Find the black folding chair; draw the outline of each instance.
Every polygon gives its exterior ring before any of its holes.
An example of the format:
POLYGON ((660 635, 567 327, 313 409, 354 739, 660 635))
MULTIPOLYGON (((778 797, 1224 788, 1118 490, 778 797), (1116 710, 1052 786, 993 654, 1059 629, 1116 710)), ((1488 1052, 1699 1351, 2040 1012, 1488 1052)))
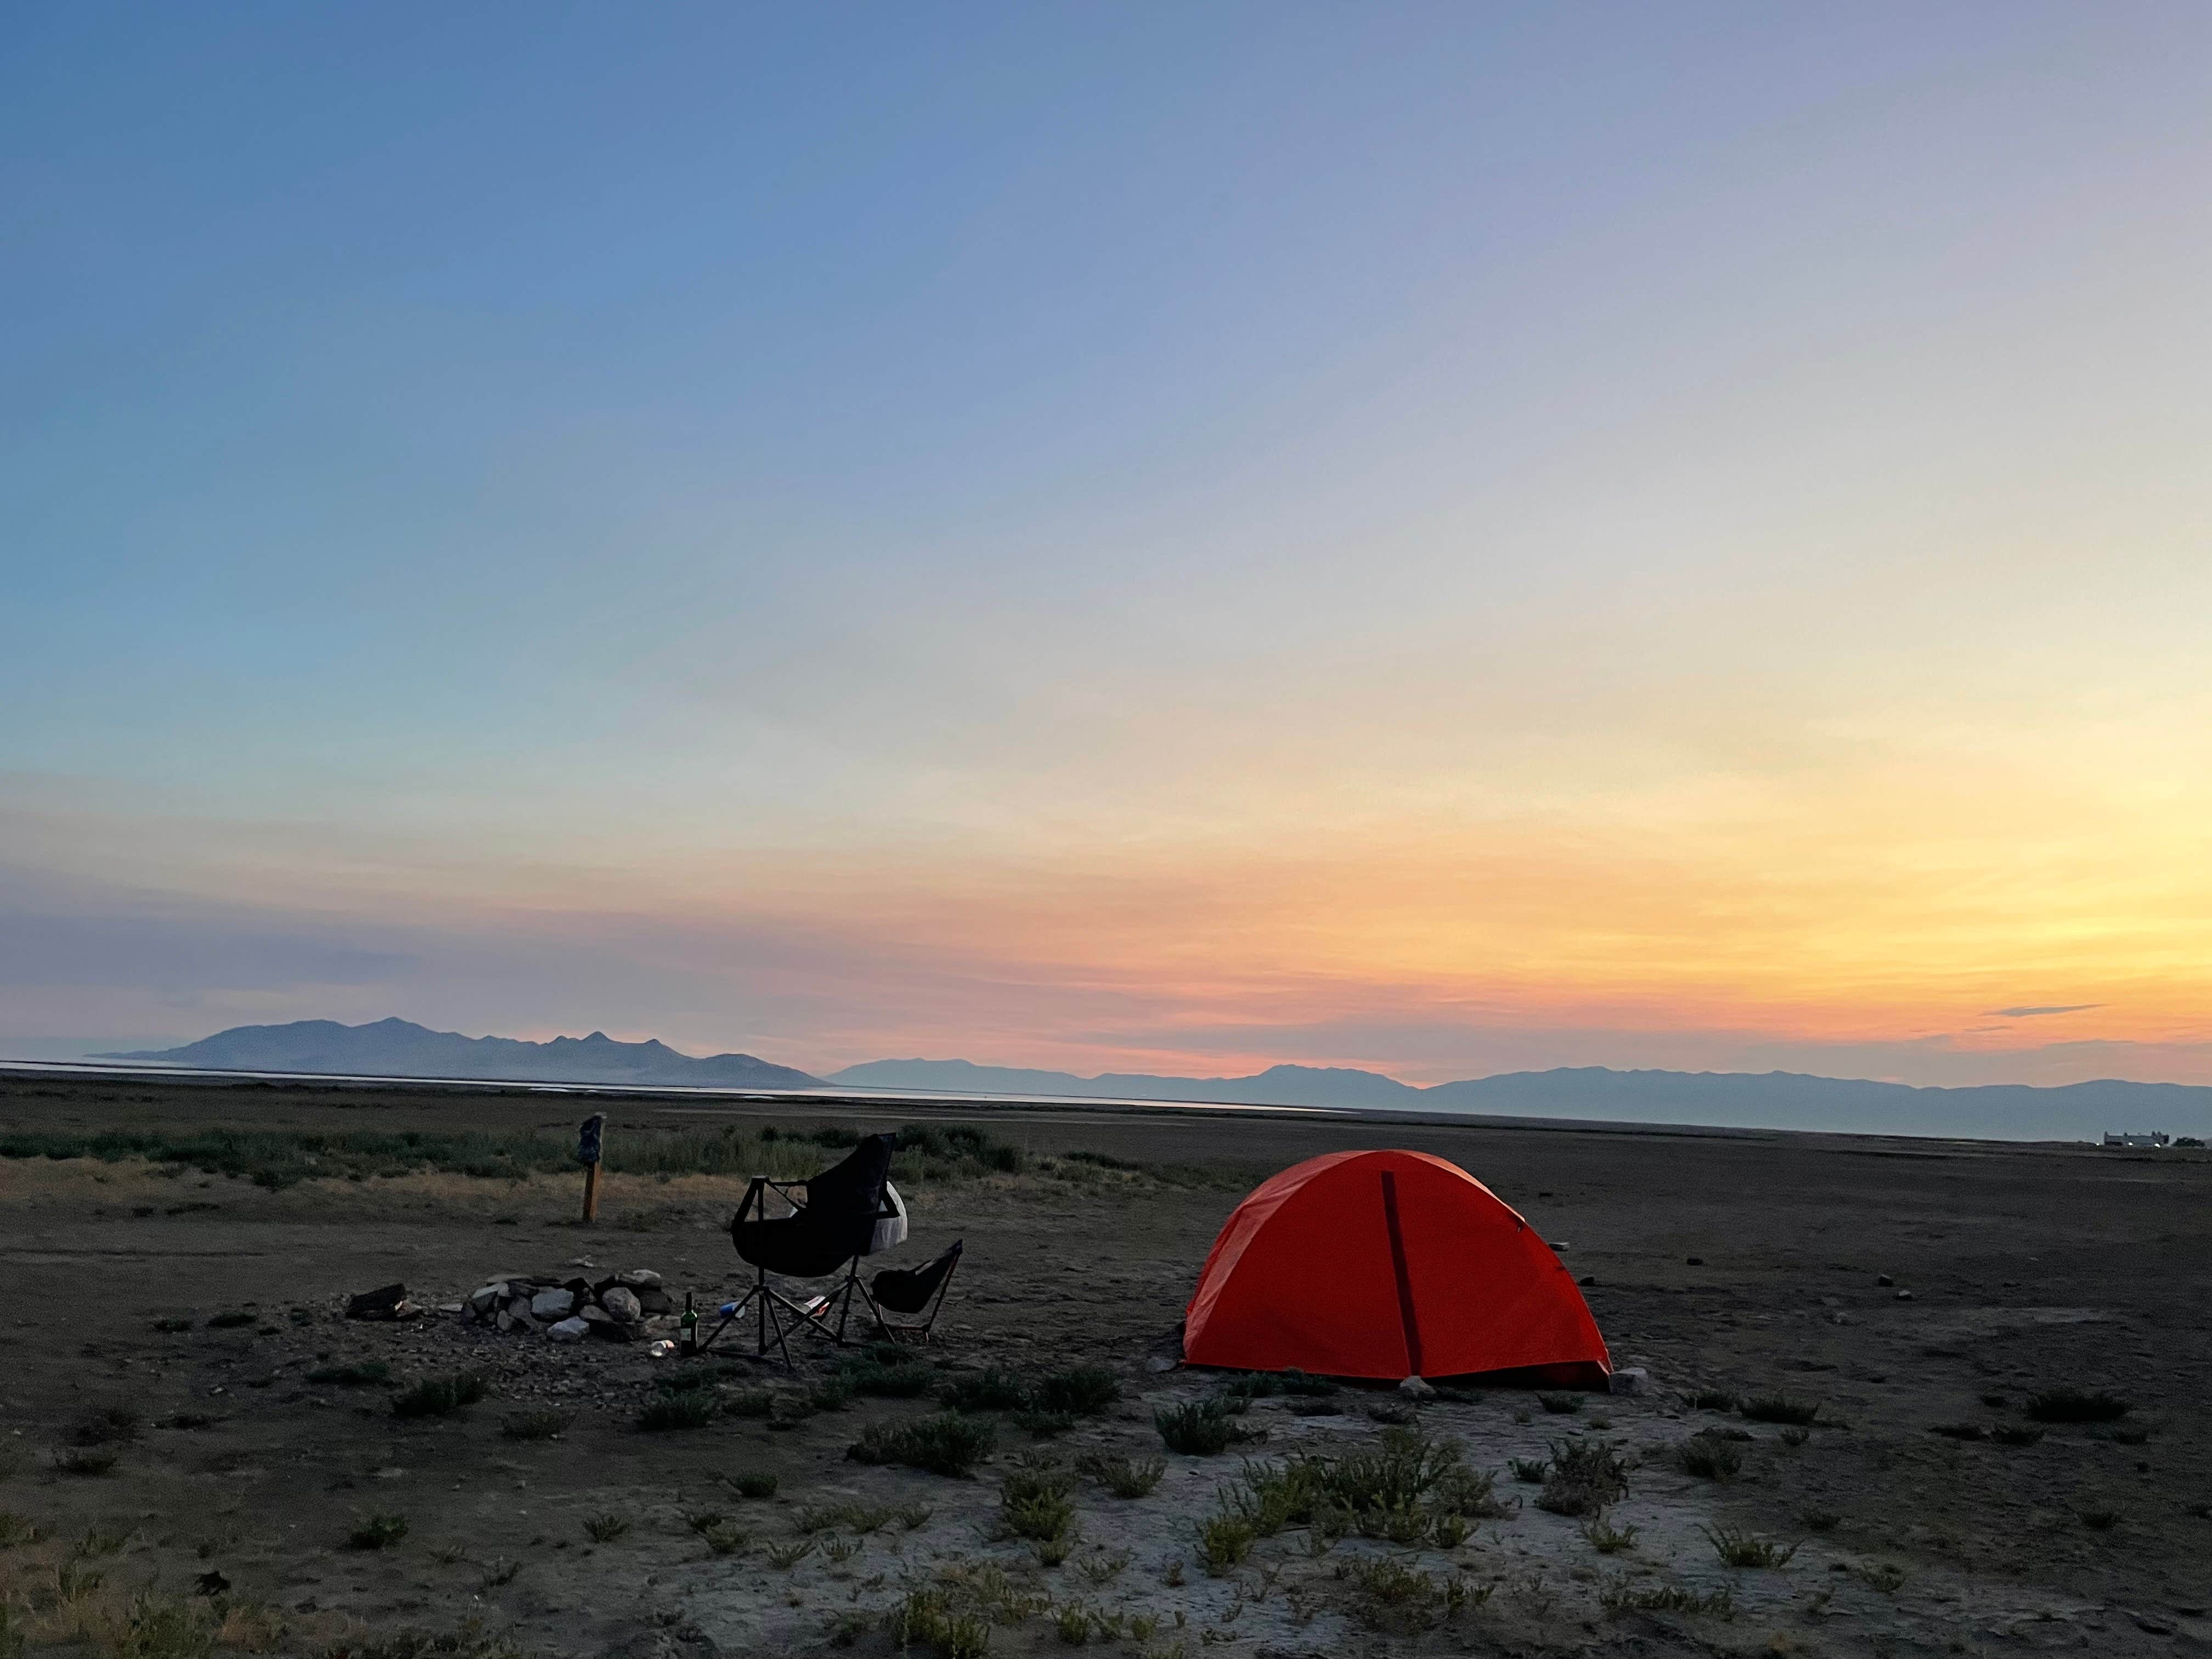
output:
POLYGON ((874 1275, 870 1291, 879 1326, 893 1340, 920 1345, 930 1341, 933 1326, 962 1255, 963 1243, 957 1240, 937 1258, 915 1269, 885 1269, 874 1275), (914 1317, 903 1322, 885 1318, 883 1310, 914 1317))
POLYGON ((858 1276, 858 1260, 870 1251, 877 1224, 896 1215, 885 1193, 895 1136, 882 1133, 866 1138, 839 1164, 805 1182, 778 1182, 764 1176, 752 1179, 730 1230, 738 1255, 757 1269, 757 1282, 738 1302, 724 1306, 720 1324, 696 1346, 702 1352, 750 1308, 755 1308, 759 1323, 756 1354, 764 1358, 772 1330, 785 1365, 791 1364, 786 1331, 795 1327, 842 1345, 854 1296, 860 1296, 878 1330, 889 1330, 858 1276), (842 1270, 845 1277, 833 1291, 801 1303, 769 1283, 770 1272, 793 1279, 821 1279, 842 1270), (768 1214, 771 1194, 790 1212, 779 1217, 768 1214), (833 1307, 837 1316, 834 1331, 828 1322, 833 1307))

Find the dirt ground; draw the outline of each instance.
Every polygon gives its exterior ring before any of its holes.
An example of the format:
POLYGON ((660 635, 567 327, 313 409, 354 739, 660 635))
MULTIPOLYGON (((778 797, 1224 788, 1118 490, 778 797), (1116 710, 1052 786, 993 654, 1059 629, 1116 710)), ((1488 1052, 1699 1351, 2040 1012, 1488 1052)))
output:
MULTIPOLYGON (((744 1278, 724 1231, 740 1181, 611 1177, 599 1225, 576 1225, 574 1178, 507 1182, 430 1174, 286 1188, 82 1160, 0 1160, 0 1264, 9 1305, 0 1353, 0 1510, 44 1535, 0 1548, 0 1586, 35 1655, 98 1646, 141 1592, 191 1598, 218 1574, 225 1643, 264 1651, 407 1655, 468 1621, 532 1654, 890 1653, 884 1616, 912 1589, 1002 1569, 993 1654, 1055 1650, 1071 1634, 1124 1654, 1552 1653, 1704 1654, 2167 1653, 2212 1645, 2211 1162, 2202 1156, 1827 1137, 1311 1121, 1275 1115, 1074 1109, 988 1114, 992 1131, 1042 1156, 1078 1150, 1214 1171, 1195 1181, 1038 1170, 910 1191, 912 1262, 960 1236, 968 1252, 932 1356, 954 1377, 985 1365, 1110 1364, 1125 1380, 1121 1404, 1048 1441, 1003 1424, 994 1457, 969 1481, 848 1460, 865 1426, 931 1410, 926 1401, 860 1398, 787 1424, 729 1414, 691 1431, 645 1433, 636 1419, 669 1365, 630 1346, 503 1336, 436 1313, 404 1325, 346 1322, 345 1295, 398 1279, 434 1309, 497 1274, 651 1267, 711 1304, 744 1278), (1074 1550, 1055 1566, 998 1525, 1000 1481, 1022 1457, 1163 1454, 1153 1408, 1206 1394, 1219 1376, 1147 1370, 1220 1223, 1250 1183, 1318 1152, 1391 1144, 1437 1152, 1466 1167, 1562 1244, 1620 1365, 1648 1368, 1651 1390, 1548 1413, 1528 1393, 1497 1388, 1421 1407, 1418 1423, 1486 1470, 1601 1436, 1631 1458, 1628 1493, 1606 1517, 1634 1542, 1602 1554, 1580 1524, 1524 1503, 1449 1550, 1285 1532, 1218 1577, 1205 1572, 1194 1539, 1241 1458, 1170 1455, 1157 1490, 1131 1500, 1079 1483, 1074 1550), (452 1417, 395 1418, 385 1388, 309 1382, 314 1369, 382 1360, 398 1383, 472 1370, 490 1397, 452 1417), (2131 1405, 2118 1423, 2051 1425, 2033 1445, 1946 1437, 1936 1425, 2025 1426, 2027 1395, 2059 1386, 2111 1389, 2131 1405), (1817 1400, 1822 1418, 1805 1436, 1692 1404, 1699 1389, 1817 1400), (1740 1435, 1741 1474, 1717 1482, 1680 1472, 1674 1449, 1700 1427, 1740 1435), (1454 1587, 1450 1607, 1380 1601, 1365 1573, 1385 1559, 1454 1587), (1735 1528, 1797 1550, 1783 1567, 1729 1567, 1708 1533, 1735 1528), (507 1419, 548 1406, 574 1413, 557 1439, 507 1438, 507 1419), (386 1548, 351 1547, 349 1536, 377 1516, 407 1523, 386 1548), (110 1409, 131 1425, 89 1449, 72 1436, 110 1409), (1718 1610, 1635 1610, 1628 1600, 1714 1598, 1718 1610), (59 1467, 85 1449, 117 1454, 105 1474, 59 1467), (731 1479, 773 1474, 775 1496, 742 1498, 731 1479), (838 1502, 879 1511, 804 1531, 838 1502), (691 1521, 721 1516, 720 1554, 691 1521)), ((575 1102, 498 1092, 218 1085, 0 1079, 0 1127, 572 1127, 575 1102)), ((1255 1458, 1376 1443, 1397 1395, 1365 1389, 1313 1416, 1261 1399, 1245 1417, 1255 1458)), ((727 1117, 890 1127, 860 1115, 639 1099, 603 1103, 625 1128, 727 1117)), ((1501 1472, 1500 1497, 1534 1496, 1501 1472)))

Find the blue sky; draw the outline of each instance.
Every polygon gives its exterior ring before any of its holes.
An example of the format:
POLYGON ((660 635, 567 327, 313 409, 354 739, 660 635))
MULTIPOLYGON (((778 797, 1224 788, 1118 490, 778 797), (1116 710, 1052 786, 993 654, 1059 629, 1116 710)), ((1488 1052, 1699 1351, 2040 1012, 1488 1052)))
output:
POLYGON ((0 433, 9 649, 0 655, 0 1042, 188 1036, 248 1018, 382 1016, 529 1036, 598 1027, 823 1066, 895 1051, 1129 1070, 1326 1059, 1429 1079, 1529 1063, 1767 1063, 1932 1081, 2118 1073, 2212 1079, 2207 1004, 2205 548, 2208 23, 2197 7, 1017 9, 860 12, 82 9, 10 18, 0 64, 0 433))

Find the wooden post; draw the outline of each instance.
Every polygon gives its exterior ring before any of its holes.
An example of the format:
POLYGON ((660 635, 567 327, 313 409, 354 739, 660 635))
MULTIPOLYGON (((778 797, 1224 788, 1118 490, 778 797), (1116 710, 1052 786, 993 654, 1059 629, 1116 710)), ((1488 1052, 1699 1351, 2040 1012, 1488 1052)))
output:
POLYGON ((579 1158, 586 1171, 582 1217, 583 1224, 592 1224, 596 1219, 599 1167, 602 1157, 605 1114, 594 1114, 580 1127, 579 1158))

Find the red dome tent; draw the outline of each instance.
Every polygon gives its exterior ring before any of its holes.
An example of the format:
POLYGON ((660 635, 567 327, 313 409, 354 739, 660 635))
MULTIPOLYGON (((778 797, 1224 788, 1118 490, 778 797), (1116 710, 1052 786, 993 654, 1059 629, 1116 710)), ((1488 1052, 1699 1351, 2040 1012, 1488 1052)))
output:
POLYGON ((1559 1383, 1597 1384, 1610 1369, 1608 1352, 1571 1275, 1538 1233, 1480 1182, 1439 1157, 1398 1150, 1328 1154, 1274 1176, 1244 1199, 1217 1237, 1185 1314, 1184 1354, 1191 1364, 1253 1370, 1299 1369, 1316 1375, 1391 1379, 1540 1368, 1559 1383))

